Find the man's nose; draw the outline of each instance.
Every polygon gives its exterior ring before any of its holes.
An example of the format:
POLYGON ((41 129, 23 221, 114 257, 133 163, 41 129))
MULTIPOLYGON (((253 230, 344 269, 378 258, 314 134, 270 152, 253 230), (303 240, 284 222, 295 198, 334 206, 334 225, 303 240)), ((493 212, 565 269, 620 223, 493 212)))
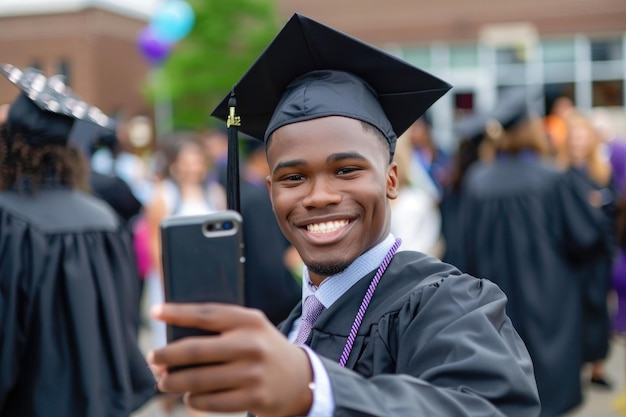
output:
POLYGON ((326 178, 311 180, 310 188, 307 194, 303 200, 303 205, 306 207, 322 208, 332 204, 339 204, 342 198, 340 192, 333 186, 333 182, 326 178))

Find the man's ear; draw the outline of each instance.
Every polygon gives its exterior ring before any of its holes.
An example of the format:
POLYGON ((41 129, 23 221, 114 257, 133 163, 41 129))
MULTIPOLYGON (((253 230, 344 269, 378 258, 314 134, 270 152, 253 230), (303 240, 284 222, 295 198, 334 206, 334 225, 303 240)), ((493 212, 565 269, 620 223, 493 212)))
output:
POLYGON ((390 199, 396 199, 398 195, 399 190, 398 189, 399 185, 398 178, 398 166, 396 162, 391 162, 387 169, 387 197, 390 199))
POLYGON ((266 183, 267 189, 273 206, 272 189, 272 183, 270 175, 269 175, 267 176, 266 177, 266 183))

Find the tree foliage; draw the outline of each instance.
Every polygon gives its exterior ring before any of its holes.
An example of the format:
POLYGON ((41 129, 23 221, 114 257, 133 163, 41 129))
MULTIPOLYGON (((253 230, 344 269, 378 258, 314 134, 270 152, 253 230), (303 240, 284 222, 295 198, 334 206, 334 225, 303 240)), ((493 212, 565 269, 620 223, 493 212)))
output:
POLYGON ((210 113, 268 44, 277 32, 279 27, 275 10, 274 0, 187 0, 195 11, 195 25, 190 34, 178 43, 156 78, 158 82, 152 85, 152 97, 166 96, 171 100, 173 124, 174 128, 203 128, 212 124, 210 113))

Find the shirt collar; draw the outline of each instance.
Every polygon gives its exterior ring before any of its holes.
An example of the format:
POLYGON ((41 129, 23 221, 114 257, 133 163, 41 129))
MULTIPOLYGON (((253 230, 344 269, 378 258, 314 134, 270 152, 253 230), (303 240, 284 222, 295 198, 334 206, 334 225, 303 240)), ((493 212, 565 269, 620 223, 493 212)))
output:
POLYGON ((319 301, 323 304, 326 309, 330 308, 332 304, 362 278, 372 271, 378 268, 393 245, 395 241, 395 237, 390 233, 384 240, 357 258, 350 266, 340 273, 327 278, 317 287, 311 283, 307 268, 305 266, 303 271, 302 300, 303 302, 308 295, 315 294, 319 301))

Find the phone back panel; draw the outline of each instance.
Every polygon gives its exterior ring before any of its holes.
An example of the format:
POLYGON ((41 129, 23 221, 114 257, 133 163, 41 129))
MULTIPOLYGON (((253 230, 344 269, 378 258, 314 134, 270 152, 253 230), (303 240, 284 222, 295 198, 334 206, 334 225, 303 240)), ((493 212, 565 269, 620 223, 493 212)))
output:
MULTIPOLYGON (((244 293, 243 270, 244 262, 241 218, 238 213, 231 211, 222 211, 200 216, 168 217, 161 222, 162 255, 165 299, 169 302, 186 303, 219 302, 244 305, 244 293), (218 230, 210 230, 211 225, 220 225, 218 230), (223 225, 231 227, 227 230, 222 229, 223 225)), ((172 341, 185 336, 207 334, 204 331, 168 326, 168 340, 172 341)))

